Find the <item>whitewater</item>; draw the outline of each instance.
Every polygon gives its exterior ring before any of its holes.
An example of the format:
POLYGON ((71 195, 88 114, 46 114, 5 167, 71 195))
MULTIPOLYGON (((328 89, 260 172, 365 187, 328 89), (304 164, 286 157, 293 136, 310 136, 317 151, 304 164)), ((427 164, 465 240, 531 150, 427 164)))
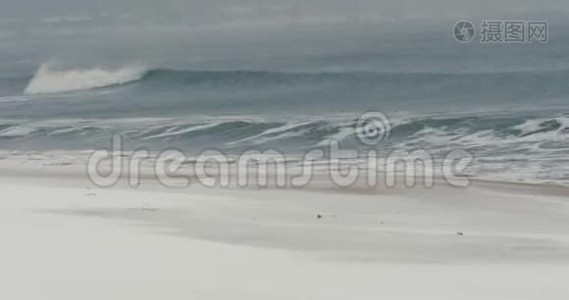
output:
POLYGON ((86 90, 124 84, 135 81, 140 80, 146 72, 144 68, 138 67, 130 67, 113 70, 105 70, 100 68, 96 68, 83 70, 60 70, 52 64, 47 63, 40 66, 37 72, 26 88, 24 94, 32 95, 37 94, 42 94, 59 93, 86 90))

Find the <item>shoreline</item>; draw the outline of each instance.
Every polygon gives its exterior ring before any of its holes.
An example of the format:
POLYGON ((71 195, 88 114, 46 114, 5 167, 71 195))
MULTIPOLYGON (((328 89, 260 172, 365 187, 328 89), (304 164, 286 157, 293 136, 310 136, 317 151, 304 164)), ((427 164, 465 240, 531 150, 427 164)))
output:
MULTIPOLYGON (((207 189, 236 190, 265 189, 274 189, 316 191, 326 191, 342 193, 372 193, 376 191, 401 191, 417 189, 432 189, 440 187, 462 190, 474 187, 499 190, 516 190, 538 195, 569 196, 569 186, 561 184, 530 182, 505 181, 471 177, 464 177, 471 182, 467 187, 458 187, 449 185, 444 178, 434 177, 434 185, 430 187, 425 186, 420 178, 416 179, 416 186, 408 187, 403 184, 404 180, 403 176, 396 176, 396 186, 386 186, 383 179, 385 174, 377 173, 379 185, 368 187, 361 178, 349 187, 340 187, 331 182, 328 174, 323 171, 315 172, 309 184, 303 187, 277 187, 270 183, 267 187, 243 187, 234 186, 209 188, 195 182, 195 176, 190 174, 182 176, 171 176, 173 178, 189 176, 191 183, 188 187, 174 188, 161 185, 156 177, 150 170, 146 169, 141 174, 141 183, 149 183, 153 185, 160 186, 165 190, 190 190, 196 187, 203 187, 207 189)), ((0 178, 7 180, 20 179, 24 181, 38 179, 46 179, 64 182, 69 179, 80 180, 97 188, 87 177, 85 166, 73 164, 67 165, 16 166, 7 166, 0 163, 0 178)), ((138 189, 127 184, 128 180, 127 176, 121 175, 116 185, 110 188, 118 187, 132 189, 138 189)), ((231 181, 235 182, 236 174, 230 175, 231 181)))

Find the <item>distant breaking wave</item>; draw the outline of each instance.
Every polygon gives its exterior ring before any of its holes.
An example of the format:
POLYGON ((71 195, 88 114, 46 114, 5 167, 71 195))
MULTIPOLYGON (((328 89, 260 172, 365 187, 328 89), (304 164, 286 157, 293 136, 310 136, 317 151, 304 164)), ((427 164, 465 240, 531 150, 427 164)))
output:
POLYGON ((66 70, 58 69, 50 64, 42 64, 39 69, 26 88, 24 93, 29 95, 59 93, 75 91, 87 90, 124 84, 142 79, 146 73, 145 69, 138 67, 129 67, 113 70, 106 70, 101 68, 81 69, 72 69, 66 70))
MULTIPOLYGON (((393 86, 413 92, 418 87, 424 87, 429 89, 440 88, 442 94, 458 95, 479 93, 478 86, 484 86, 487 91, 499 94, 505 87, 523 90, 519 95, 526 96, 541 91, 546 91, 551 95, 565 95, 565 79, 569 74, 569 70, 502 73, 423 73, 419 72, 405 73, 359 72, 282 72, 246 70, 205 71, 199 70, 149 69, 136 66, 108 69, 98 67, 90 68, 60 68, 48 63, 41 65, 34 76, 22 78, 0 78, 0 84, 14 86, 13 82, 9 84, 9 80, 18 82, 23 81, 25 87, 24 94, 31 95, 62 93, 112 87, 133 83, 140 83, 137 87, 145 94, 163 90, 177 90, 197 87, 214 88, 238 88, 242 91, 248 88, 255 92, 263 88, 285 88, 290 91, 290 87, 307 88, 330 88, 344 87, 360 91, 377 91, 387 96, 389 92, 396 91, 393 86)), ((17 96, 11 94, 3 96, 17 96)))

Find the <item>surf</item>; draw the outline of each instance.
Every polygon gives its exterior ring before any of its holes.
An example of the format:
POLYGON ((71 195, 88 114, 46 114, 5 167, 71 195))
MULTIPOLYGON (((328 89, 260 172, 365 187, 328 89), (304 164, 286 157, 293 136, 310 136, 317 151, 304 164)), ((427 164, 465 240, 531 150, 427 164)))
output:
POLYGON ((145 68, 133 66, 125 67, 117 69, 104 69, 99 67, 84 69, 61 69, 51 64, 42 64, 34 76, 30 81, 24 92, 27 95, 49 94, 88 90, 121 85, 141 80, 145 75, 147 71, 145 68))

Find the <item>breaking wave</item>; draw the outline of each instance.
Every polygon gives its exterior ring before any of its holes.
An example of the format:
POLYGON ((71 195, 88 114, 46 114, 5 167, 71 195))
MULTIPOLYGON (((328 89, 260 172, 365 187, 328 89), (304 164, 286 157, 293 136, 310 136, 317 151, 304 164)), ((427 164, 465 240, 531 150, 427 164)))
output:
POLYGON ((19 78, 28 82, 24 94, 44 94, 88 90, 98 88, 117 86, 139 81, 142 87, 153 89, 158 87, 174 89, 191 86, 239 87, 241 88, 249 86, 256 88, 267 86, 281 86, 327 84, 334 85, 342 85, 351 84, 362 88, 378 86, 389 86, 399 84, 412 86, 420 84, 431 86, 441 83, 446 83, 443 87, 456 85, 460 86, 467 82, 474 86, 483 84, 488 88, 500 87, 513 85, 520 86, 531 86, 545 82, 562 83, 562 79, 569 75, 569 70, 541 72, 495 73, 384 73, 378 72, 325 72, 305 73, 246 70, 207 71, 199 70, 152 69, 135 66, 131 66, 114 69, 110 69, 98 67, 88 68, 62 68, 49 63, 41 65, 35 75, 30 78, 19 78))
MULTIPOLYGON (((313 120, 305 119, 291 120, 274 118, 269 120, 241 118, 192 120, 188 119, 112 119, 31 121, 5 120, 0 122, 0 138, 16 138, 28 140, 49 137, 64 137, 74 143, 81 142, 85 137, 106 142, 109 136, 117 133, 124 136, 133 143, 160 148, 165 145, 191 149, 210 146, 221 147, 228 149, 242 146, 263 145, 270 147, 295 144, 304 149, 316 146, 321 142, 329 139, 358 144, 355 128, 357 124, 356 118, 342 117, 323 118, 313 120)), ((556 142, 560 149, 569 150, 569 115, 563 114, 547 117, 539 116, 512 116, 499 114, 495 115, 450 116, 425 116, 393 119, 391 138, 380 146, 411 150, 416 149, 467 148, 489 150, 493 149, 512 150, 508 146, 519 150, 526 146, 532 146, 534 150, 543 151, 556 142)))
MULTIPOLYGON (((369 149, 358 140, 355 128, 357 121, 351 118, 323 118, 319 119, 249 119, 245 118, 227 119, 220 118, 210 119, 111 119, 33 121, 17 120, 0 120, 0 142, 5 142, 18 150, 37 150, 39 145, 45 150, 83 150, 98 149, 103 145, 108 145, 110 136, 117 133, 124 137, 125 149, 134 150, 142 148, 157 151, 174 148, 191 154, 210 149, 220 150, 230 154, 238 154, 251 149, 259 150, 270 149, 292 154, 299 154, 325 145, 324 141, 336 140, 343 149, 369 149)), ((436 158, 441 157, 453 150, 460 149, 475 154, 476 162, 473 166, 475 173, 482 178, 493 178, 504 175, 510 180, 552 181, 569 183, 569 172, 566 167, 569 155, 569 113, 545 116, 541 115, 512 116, 508 114, 482 115, 415 116, 393 120, 392 133, 387 141, 378 145, 377 149, 382 153, 398 150, 410 151, 426 150, 436 158)))
POLYGON ((86 90, 125 84, 140 80, 145 76, 146 72, 145 68, 135 67, 128 67, 112 70, 108 70, 100 68, 82 69, 60 69, 50 64, 42 64, 35 75, 31 80, 23 93, 31 95, 59 93, 86 90))

